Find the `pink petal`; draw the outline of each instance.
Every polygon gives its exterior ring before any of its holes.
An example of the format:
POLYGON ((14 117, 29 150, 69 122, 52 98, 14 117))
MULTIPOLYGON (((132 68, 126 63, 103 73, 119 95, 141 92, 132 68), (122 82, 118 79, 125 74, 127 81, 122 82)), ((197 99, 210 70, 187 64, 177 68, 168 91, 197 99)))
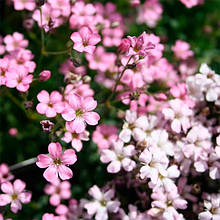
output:
POLYGON ((48 150, 50 154, 53 158, 60 158, 62 153, 62 145, 61 147, 60 143, 56 142, 57 143, 50 143, 48 147, 48 150))
POLYGON ((38 155, 38 161, 36 163, 37 166, 41 168, 45 168, 49 166, 53 161, 52 158, 51 158, 47 155, 43 154, 39 154, 41 155, 38 155))
POLYGON ((49 200, 49 201, 51 205, 56 206, 60 204, 60 196, 57 194, 55 194, 51 196, 49 200))
POLYGON ((4 206, 10 203, 11 201, 11 196, 6 194, 0 194, 0 206, 4 206))
POLYGON ((43 175, 46 180, 50 182, 52 182, 57 181, 58 177, 58 172, 56 167, 55 166, 51 166, 49 167, 44 171, 43 175))
POLYGON ((20 193, 18 197, 21 202, 24 203, 29 203, 31 200, 32 195, 31 192, 23 192, 21 193, 20 193))
POLYGON ((43 103, 39 103, 36 107, 37 112, 41 114, 45 114, 46 111, 48 107, 48 105, 43 103))
POLYGON ((60 165, 58 168, 59 175, 62 180, 66 180, 72 178, 73 175, 72 170, 64 165, 60 165))
POLYGON ((79 117, 76 117, 74 121, 72 123, 72 127, 75 131, 77 133, 82 133, 85 129, 86 125, 83 118, 79 117))
POLYGON ((98 124, 98 122, 100 119, 100 117, 98 113, 94 112, 85 112, 83 115, 83 117, 88 124, 90 125, 94 125, 98 124))
POLYGON ((37 96, 38 101, 44 103, 49 103, 50 97, 49 99, 49 94, 46 90, 42 90, 37 96))
POLYGON ((19 200, 14 200, 13 202, 12 200, 11 207, 11 211, 15 213, 17 213, 17 211, 22 209, 22 206, 19 200))
POLYGON ((72 94, 69 98, 69 102, 71 106, 71 108, 72 106, 74 110, 77 110, 81 108, 81 100, 79 96, 75 94, 72 94))
POLYGON ((56 112, 54 108, 48 107, 45 113, 47 114, 45 115, 49 118, 55 117, 56 116, 56 112))
POLYGON ((70 38, 74 43, 78 42, 82 42, 82 39, 79 33, 78 32, 74 32, 74 34, 73 32, 70 38))
POLYGON ((85 98, 82 104, 84 110, 86 111, 90 111, 96 108, 97 104, 97 100, 96 102, 92 97, 88 97, 86 98, 85 98))
POLYGON ((66 164, 70 165, 75 163, 77 159, 77 157, 74 150, 70 149, 69 149, 67 150, 63 153, 63 154, 61 158, 63 164, 66 165, 66 164))
POLYGON ((84 49, 84 51, 90 54, 93 54, 96 47, 94 46, 86 46, 84 49))
POLYGON ((1 189, 4 193, 9 194, 13 194, 14 193, 13 184, 12 186, 11 182, 6 182, 1 185, 1 189))
POLYGON ((26 186, 25 182, 24 182, 19 179, 15 180, 13 184, 14 188, 14 192, 18 194, 22 192, 25 188, 26 186))
POLYGON ((121 163, 118 161, 113 161, 108 165, 107 170, 109 173, 118 173, 120 171, 121 167, 121 163))

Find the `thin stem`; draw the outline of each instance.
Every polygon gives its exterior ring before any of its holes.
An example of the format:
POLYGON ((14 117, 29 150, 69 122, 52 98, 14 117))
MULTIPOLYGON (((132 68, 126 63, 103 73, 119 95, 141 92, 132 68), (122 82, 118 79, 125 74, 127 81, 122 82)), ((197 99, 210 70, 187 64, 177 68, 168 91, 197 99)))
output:
POLYGON ((115 85, 111 94, 107 100, 107 101, 111 100, 114 96, 116 92, 117 87, 126 69, 127 70, 128 69, 127 65, 128 65, 130 61, 133 57, 133 54, 128 60, 122 72, 119 74, 118 75, 115 85))
POLYGON ((25 167, 26 166, 28 166, 34 164, 37 160, 37 158, 32 158, 27 160, 26 160, 19 163, 13 165, 9 167, 11 172, 12 171, 25 167))
POLYGON ((44 53, 45 47, 45 39, 43 26, 43 22, 42 11, 41 7, 39 8, 40 12, 40 16, 41 28, 41 52, 44 53))

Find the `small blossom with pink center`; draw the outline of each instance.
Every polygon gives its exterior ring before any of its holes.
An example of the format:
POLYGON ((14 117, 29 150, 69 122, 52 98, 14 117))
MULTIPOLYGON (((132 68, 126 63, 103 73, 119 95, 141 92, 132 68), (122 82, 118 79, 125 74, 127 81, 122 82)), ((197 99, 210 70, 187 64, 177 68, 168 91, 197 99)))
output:
POLYGON ((107 220, 108 218, 108 212, 112 213, 116 213, 119 210, 120 202, 116 200, 113 200, 115 192, 113 189, 110 189, 105 192, 103 192, 95 185, 89 189, 89 195, 93 197, 93 200, 91 201, 85 202, 84 207, 87 211, 90 216, 95 215, 95 220, 107 220))
POLYGON ((26 10, 24 9, 31 11, 33 11, 35 9, 36 5, 35 0, 13 0, 15 10, 20 10, 18 11, 22 10, 26 10))
POLYGON ((171 128, 174 132, 179 133, 180 133, 182 129, 185 133, 189 127, 190 129, 190 119, 189 117, 193 115, 193 113, 192 111, 182 100, 178 99, 174 99, 170 101, 169 102, 169 108, 163 108, 162 112, 165 118, 165 119, 173 121, 171 123, 171 128))
POLYGON ((62 116, 67 122, 71 129, 77 133, 81 133, 85 130, 86 126, 86 123, 90 125, 97 125, 100 118, 99 114, 93 111, 96 107, 97 105, 97 101, 95 101, 92 97, 88 97, 84 98, 79 96, 75 94, 72 94, 69 98, 69 104, 66 108, 62 114, 62 116))
POLYGON ((172 46, 172 50, 177 58, 178 58, 182 60, 186 60, 188 58, 193 56, 194 54, 192 50, 190 50, 190 46, 189 43, 186 42, 181 40, 177 40, 174 46, 172 46))
POLYGON ((24 39, 24 35, 20 33, 16 32, 15 32, 11 35, 7 35, 4 37, 5 49, 9 52, 22 48, 26 48, 28 45, 28 41, 24 39))
POLYGON ((134 160, 130 158, 136 154, 135 147, 136 146, 129 144, 131 145, 124 146, 124 144, 122 141, 118 140, 113 143, 112 149, 105 149, 100 152, 101 154, 100 160, 104 163, 109 163, 109 165, 107 167, 107 171, 110 173, 118 173, 121 169, 122 168, 128 172, 132 171, 136 166, 136 164, 134 160))
POLYGON ((61 140, 65 141, 63 142, 70 143, 70 141, 72 146, 77 152, 81 151, 83 146, 82 141, 89 141, 89 132, 85 130, 81 133, 76 133, 68 123, 66 123, 66 128, 68 130, 64 133, 64 137, 61 138, 61 140))
POLYGON ((65 199, 65 200, 70 198, 71 196, 71 184, 67 181, 60 182, 60 180, 57 180, 51 183, 52 184, 47 184, 44 189, 44 190, 47 195, 51 195, 49 200, 50 204, 54 206, 58 206, 60 204, 61 200, 61 199, 65 199))
POLYGON ((96 47, 95 45, 101 41, 101 38, 99 34, 93 32, 89 27, 85 26, 81 27, 78 32, 76 32, 72 33, 71 38, 70 36, 71 39, 74 43, 73 49, 81 53, 82 52, 86 52, 90 54, 94 54, 93 53, 96 47))
POLYGON ((111 144, 118 138, 117 132, 117 128, 113 125, 101 124, 97 126, 95 131, 93 133, 92 138, 93 142, 97 144, 97 145, 100 150, 110 148, 111 144))
POLYGON ((11 181, 14 177, 10 172, 8 165, 4 163, 0 164, 0 182, 1 184, 5 182, 11 181))
POLYGON ((31 192, 29 192, 25 191, 26 183, 19 179, 16 179, 13 184, 10 182, 5 182, 1 184, 1 190, 2 190, 4 194, 0 194, 0 206, 4 206, 11 203, 11 205, 10 207, 12 212, 16 213, 23 208, 21 203, 23 203, 25 204, 30 202, 31 200, 31 196, 32 196, 31 192))
POLYGON ((64 109, 64 104, 62 100, 62 95, 57 91, 53 91, 50 95, 46 90, 42 90, 37 96, 37 98, 40 103, 36 106, 37 112, 41 114, 45 114, 47 117, 51 118, 56 116, 58 112, 59 113, 63 113, 62 112, 64 109))
POLYGON ((47 168, 44 172, 43 176, 47 181, 52 182, 57 181, 58 177, 59 176, 62 180, 66 180, 72 178, 73 174, 71 169, 67 166, 75 163, 77 159, 76 155, 74 150, 70 149, 66 150, 62 153, 62 146, 57 142, 55 143, 50 143, 48 147, 49 155, 43 154, 38 155, 38 159, 36 163, 38 167, 43 168, 47 168))
POLYGON ((33 79, 33 75, 28 73, 27 69, 25 67, 21 66, 19 67, 18 67, 11 69, 11 71, 6 73, 6 86, 10 88, 16 88, 18 91, 23 92, 27 92, 33 79))

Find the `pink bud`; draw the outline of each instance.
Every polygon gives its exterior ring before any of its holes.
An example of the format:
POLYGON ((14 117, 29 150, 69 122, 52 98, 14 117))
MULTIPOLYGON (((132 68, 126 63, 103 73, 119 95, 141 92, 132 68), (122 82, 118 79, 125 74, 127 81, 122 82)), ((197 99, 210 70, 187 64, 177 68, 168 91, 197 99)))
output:
POLYGON ((136 6, 140 5, 140 0, 130 0, 130 4, 132 7, 136 7, 136 6))
POLYGON ((14 136, 16 136, 18 132, 16 128, 10 128, 9 131, 9 135, 14 136))
POLYGON ((45 81, 49 80, 51 76, 51 72, 49 70, 46 70, 42 71, 39 75, 39 81, 45 81))
POLYGON ((129 39, 125 38, 124 37, 121 41, 120 46, 119 44, 119 48, 118 48, 120 53, 124 53, 128 51, 130 47, 131 43, 131 41, 129 39))

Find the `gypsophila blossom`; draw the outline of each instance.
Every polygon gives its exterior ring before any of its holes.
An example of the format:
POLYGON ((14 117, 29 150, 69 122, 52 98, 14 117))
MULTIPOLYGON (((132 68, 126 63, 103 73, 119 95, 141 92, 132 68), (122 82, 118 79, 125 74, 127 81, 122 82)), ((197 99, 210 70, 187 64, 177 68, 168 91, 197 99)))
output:
POLYGON ((76 155, 74 150, 70 149, 66 150, 62 153, 62 146, 57 142, 55 143, 50 143, 48 147, 49 155, 43 154, 38 155, 38 159, 36 163, 38 167, 43 168, 47 168, 44 172, 43 176, 47 181, 52 182, 57 181, 58 177, 59 176, 62 180, 66 180, 72 178, 73 175, 72 170, 66 165, 71 165, 75 163, 77 159, 76 155))

